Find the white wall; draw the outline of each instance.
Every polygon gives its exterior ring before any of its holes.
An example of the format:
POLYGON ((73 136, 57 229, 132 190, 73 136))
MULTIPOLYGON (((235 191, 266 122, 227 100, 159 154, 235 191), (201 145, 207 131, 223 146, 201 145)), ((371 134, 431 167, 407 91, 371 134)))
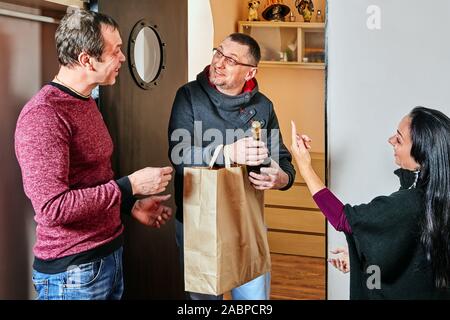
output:
POLYGON ((209 0, 188 0, 188 80, 190 81, 195 80, 198 73, 199 73, 211 62, 214 37, 214 30, 212 12, 209 0))
MULTIPOLYGON (((424 9, 423 0, 329 0, 327 17, 328 47, 327 102, 327 122, 329 173, 329 186, 344 203, 357 204, 370 201, 373 197, 383 194, 389 194, 398 188, 398 180, 392 173, 395 168, 392 149, 387 142, 388 137, 394 133, 401 118, 415 106, 420 105, 438 109, 450 115, 450 45, 448 38, 450 27, 450 0, 434 0, 429 9, 424 9), (366 23, 370 15, 366 11, 371 4, 380 7, 380 29, 369 30, 366 23)), ((348 299, 349 277, 341 274, 330 267, 328 274, 328 299, 348 299)), ((338 234, 329 225, 328 248, 331 249, 345 242, 344 238, 338 234)))

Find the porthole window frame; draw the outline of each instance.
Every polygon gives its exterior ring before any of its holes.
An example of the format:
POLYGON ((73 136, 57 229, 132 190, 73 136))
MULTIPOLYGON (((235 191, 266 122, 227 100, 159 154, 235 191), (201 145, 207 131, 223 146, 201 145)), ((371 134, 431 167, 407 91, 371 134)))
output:
POLYGON ((129 39, 128 53, 129 61, 129 67, 135 81, 139 87, 146 90, 150 89, 154 87, 158 86, 159 82, 166 67, 165 62, 165 43, 162 39, 158 30, 158 25, 152 23, 146 19, 141 19, 136 23, 131 32, 129 39), (148 27, 154 32, 159 43, 160 55, 160 59, 159 68, 155 77, 151 81, 147 82, 141 77, 136 67, 135 58, 135 50, 136 40, 141 30, 148 27))

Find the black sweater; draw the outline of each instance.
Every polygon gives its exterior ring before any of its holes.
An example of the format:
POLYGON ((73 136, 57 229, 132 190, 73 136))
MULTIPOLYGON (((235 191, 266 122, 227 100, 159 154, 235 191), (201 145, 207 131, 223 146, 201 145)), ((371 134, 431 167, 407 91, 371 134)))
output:
POLYGON ((344 210, 352 230, 352 234, 346 234, 349 247, 350 267, 350 299, 450 299, 450 290, 439 290, 434 287, 433 274, 431 264, 427 261, 425 252, 420 242, 421 227, 424 217, 424 192, 421 187, 408 189, 414 182, 414 173, 403 169, 398 169, 395 173, 400 177, 401 189, 389 196, 381 196, 373 199, 370 203, 356 206, 345 205, 344 210))
MULTIPOLYGON (((267 137, 273 135, 274 139, 267 139, 266 142, 271 156, 289 176, 289 183, 281 190, 288 190, 294 182, 295 171, 291 161, 291 155, 283 143, 278 121, 271 101, 260 92, 257 85, 251 92, 245 92, 235 96, 224 95, 210 85, 207 76, 207 68, 197 76, 197 80, 187 83, 178 90, 174 101, 168 129, 169 145, 169 158, 175 168, 175 200, 177 208, 176 217, 182 223, 183 187, 183 166, 207 166, 217 145, 224 144, 230 144, 237 140, 251 135, 251 120, 259 120, 262 124, 262 129, 267 129, 267 137)), ((217 161, 218 165, 223 166, 223 153, 217 161)))

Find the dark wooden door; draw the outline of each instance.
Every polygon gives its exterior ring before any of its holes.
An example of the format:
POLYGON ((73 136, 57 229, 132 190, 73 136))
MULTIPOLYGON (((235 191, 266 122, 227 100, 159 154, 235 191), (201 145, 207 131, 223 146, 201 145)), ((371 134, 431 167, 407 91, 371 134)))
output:
MULTIPOLYGON (((177 89, 187 81, 187 0, 98 0, 98 11, 110 15, 118 22, 123 42, 123 50, 128 60, 128 39, 134 25, 141 19, 146 19, 156 25, 165 47, 165 68, 157 85, 149 90, 143 90, 135 82, 130 71, 128 61, 122 67, 115 86, 100 87, 100 107, 113 139, 115 147, 113 162, 115 171, 118 176, 123 176, 146 166, 163 166, 170 165, 168 154, 167 128, 173 100, 177 89)), ((125 231, 124 261, 125 299, 183 299, 183 285, 175 239, 175 228, 173 220, 161 229, 146 228, 128 217, 124 217, 125 231)), ((169 185, 167 192, 173 194, 173 185, 169 185)), ((172 198, 170 204, 175 209, 172 198)))

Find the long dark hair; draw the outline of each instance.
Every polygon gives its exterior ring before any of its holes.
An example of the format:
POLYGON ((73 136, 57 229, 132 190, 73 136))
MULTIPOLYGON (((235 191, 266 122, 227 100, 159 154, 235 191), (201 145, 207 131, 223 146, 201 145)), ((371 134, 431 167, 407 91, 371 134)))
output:
POLYGON ((434 274, 435 286, 439 288, 450 288, 450 173, 450 119, 443 112, 423 107, 416 107, 410 112, 411 122, 411 132, 412 142, 411 155, 420 166, 420 173, 418 183, 425 191, 425 216, 422 229, 421 240, 428 259, 431 263, 434 274))

